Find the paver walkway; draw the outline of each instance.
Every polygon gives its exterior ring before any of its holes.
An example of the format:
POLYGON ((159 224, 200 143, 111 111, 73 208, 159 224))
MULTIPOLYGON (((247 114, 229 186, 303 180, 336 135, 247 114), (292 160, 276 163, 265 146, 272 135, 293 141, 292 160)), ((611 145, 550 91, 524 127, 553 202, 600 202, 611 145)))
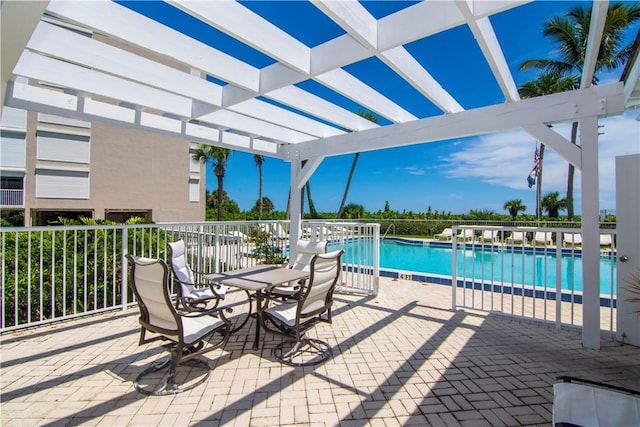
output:
POLYGON ((149 397, 136 393, 131 382, 142 368, 162 355, 157 343, 138 346, 137 310, 96 316, 2 335, 0 423, 4 426, 67 425, 136 426, 172 425, 301 426, 393 426, 406 425, 481 426, 550 425, 553 395, 552 386, 558 375, 572 375, 640 389, 640 349, 603 338, 601 350, 582 349, 580 333, 486 313, 450 310, 450 287, 382 279, 378 297, 336 295, 333 325, 318 325, 310 334, 327 340, 334 346, 334 357, 321 366, 300 368, 286 367, 272 360, 271 351, 281 338, 264 334, 260 351, 251 351, 254 322, 233 336, 226 348, 206 354, 213 369, 207 382, 190 391, 175 396, 149 397))

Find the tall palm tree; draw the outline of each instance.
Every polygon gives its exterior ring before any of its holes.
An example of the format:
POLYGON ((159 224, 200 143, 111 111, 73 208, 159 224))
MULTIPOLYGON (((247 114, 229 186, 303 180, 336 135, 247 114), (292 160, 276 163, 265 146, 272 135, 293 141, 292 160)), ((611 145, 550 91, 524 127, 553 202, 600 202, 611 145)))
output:
MULTIPOLYGON (((337 219, 341 219, 344 212, 345 205, 350 185, 360 154, 360 152, 356 152, 354 157, 349 174, 342 200, 337 215, 337 219)), ((356 114, 374 123, 378 124, 378 119, 373 113, 365 111, 357 111, 356 114)))
POLYGON ((265 160, 263 155, 258 154, 254 154, 254 161, 258 169, 259 173, 259 187, 258 210, 258 219, 262 219, 263 207, 263 172, 262 167, 265 160))
POLYGON ((504 208, 506 210, 508 210, 514 221, 516 220, 518 213, 518 212, 526 210, 526 206, 523 204, 521 199, 514 199, 506 202, 505 201, 504 208))
MULTIPOLYGON (((564 75, 582 74, 585 58, 592 11, 591 7, 574 6, 568 13, 552 18, 543 25, 543 35, 550 38, 558 44, 558 48, 553 51, 560 53, 558 58, 538 59, 525 60, 520 66, 520 71, 535 68, 564 75)), ((593 79, 593 85, 598 83, 597 72, 604 70, 614 70, 626 63, 631 53, 632 44, 622 45, 625 30, 633 23, 640 18, 640 3, 614 3, 609 6, 593 79)), ((574 169, 573 165, 569 163, 567 183, 567 213, 569 218, 573 218, 573 189, 574 169)), ((571 142, 575 144, 577 135, 577 121, 572 125, 571 142)))
MULTIPOLYGON (((579 85, 579 76, 571 76, 565 77, 561 74, 557 72, 546 71, 541 73, 536 79, 525 83, 518 89, 519 93, 522 98, 529 98, 551 94, 571 90, 579 85)), ((542 208, 540 202, 540 196, 542 187, 543 165, 545 145, 541 144, 539 155, 539 168, 536 185, 536 215, 540 219, 542 208)))
POLYGON ((566 209, 566 199, 559 199, 559 192, 550 192, 545 195, 542 199, 541 203, 545 211, 547 211, 550 218, 557 218, 559 215, 559 211, 566 209))
POLYGON ((226 170, 227 163, 231 153, 230 149, 208 145, 202 145, 193 152, 192 159, 203 161, 206 163, 212 160, 214 173, 217 178, 217 182, 218 186, 217 191, 217 220, 222 222, 223 202, 223 196, 224 192, 223 187, 223 181, 226 170))

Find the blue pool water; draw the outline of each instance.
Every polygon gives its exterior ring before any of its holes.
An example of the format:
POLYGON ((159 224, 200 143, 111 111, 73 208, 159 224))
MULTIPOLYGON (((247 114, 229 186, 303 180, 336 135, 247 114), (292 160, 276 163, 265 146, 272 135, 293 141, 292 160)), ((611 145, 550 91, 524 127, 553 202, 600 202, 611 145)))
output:
MULTIPOLYGON (((556 289, 556 261, 555 248, 549 250, 545 253, 535 253, 531 250, 524 251, 520 248, 486 246, 483 252, 478 245, 476 250, 457 250, 457 278, 465 277, 505 283, 514 283, 556 289)), ((452 272, 452 250, 450 245, 424 245, 420 242, 390 239, 384 239, 380 246, 380 264, 382 268, 451 276, 452 272)), ((561 286, 564 291, 582 291, 582 259, 579 253, 563 255, 561 259, 561 286)), ((615 295, 615 257, 602 257, 600 261, 600 278, 601 294, 615 295)), ((351 242, 352 249, 357 251, 362 242, 351 242)))

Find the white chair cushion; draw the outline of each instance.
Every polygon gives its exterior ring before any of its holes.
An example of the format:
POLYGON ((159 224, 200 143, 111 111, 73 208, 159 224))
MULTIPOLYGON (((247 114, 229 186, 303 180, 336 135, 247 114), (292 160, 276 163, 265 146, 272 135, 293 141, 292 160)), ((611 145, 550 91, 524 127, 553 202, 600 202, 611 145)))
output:
POLYGON ((218 318, 211 316, 204 316, 192 317, 182 316, 182 321, 184 337, 184 342, 188 345, 197 342, 200 338, 223 324, 223 321, 218 318))
MULTIPOLYGON (((184 297, 198 300, 203 299, 215 298, 215 296, 209 287, 205 287, 201 288, 193 288, 189 294, 184 297)), ((227 287, 225 286, 216 287, 216 292, 222 299, 226 295, 227 287)))
POLYGON ((288 326, 293 327, 295 324, 297 307, 298 305, 296 301, 293 301, 273 306, 264 311, 288 326))
POLYGON ((580 384, 563 382, 554 384, 553 424, 560 423, 569 423, 582 426, 615 426, 619 427, 632 426, 636 427, 640 425, 640 398, 627 394, 611 390, 580 384))

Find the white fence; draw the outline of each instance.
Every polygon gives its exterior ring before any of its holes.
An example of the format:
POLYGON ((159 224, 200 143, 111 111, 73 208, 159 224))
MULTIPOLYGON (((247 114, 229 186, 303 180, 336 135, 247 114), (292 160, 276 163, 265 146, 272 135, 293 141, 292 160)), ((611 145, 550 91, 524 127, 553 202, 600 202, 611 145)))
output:
MULTIPOLYGON (((33 227, 7 228, 0 229, 0 243, 2 251, 2 270, 0 280, 0 332, 119 308, 124 309, 134 302, 127 286, 128 282, 125 253, 168 260, 168 243, 182 238, 187 242, 189 262, 196 271, 221 272, 254 265, 270 256, 270 262, 285 261, 289 254, 289 222, 277 221, 255 222, 176 223, 166 224, 33 227)), ((379 239, 379 228, 378 224, 336 223, 326 224, 316 222, 304 223, 302 240, 327 239, 331 249, 345 248, 344 267, 338 291, 373 294, 377 292, 378 278, 377 243, 379 239), (371 249, 376 253, 374 266, 359 264, 358 255, 354 255, 354 242, 375 242, 371 249)))
MULTIPOLYGON (((579 230, 566 228, 536 228, 463 226, 454 228, 456 250, 452 250, 452 282, 458 285, 452 289, 452 296, 455 306, 496 312, 533 319, 552 322, 559 326, 564 325, 582 326, 582 242, 579 230)), ((616 259, 615 230, 600 230, 601 257, 600 282, 601 330, 616 331, 616 259)))

